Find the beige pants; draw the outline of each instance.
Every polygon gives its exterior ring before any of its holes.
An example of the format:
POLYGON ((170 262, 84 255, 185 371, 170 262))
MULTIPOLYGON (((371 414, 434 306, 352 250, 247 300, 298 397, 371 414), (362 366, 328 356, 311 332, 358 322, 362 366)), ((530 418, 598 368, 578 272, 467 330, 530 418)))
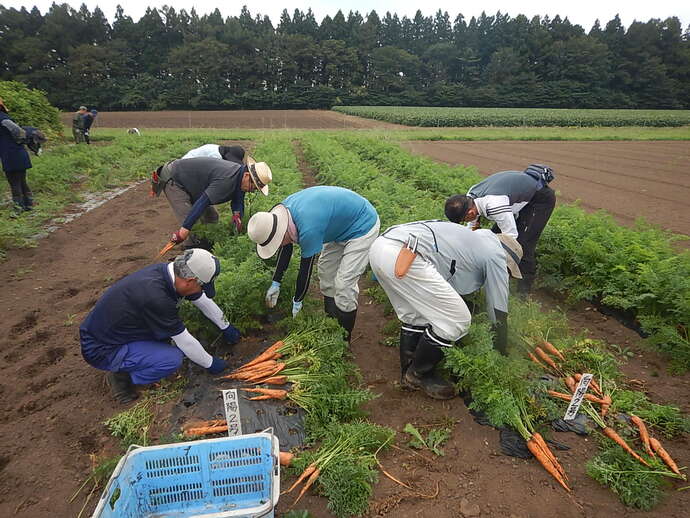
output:
MULTIPOLYGON (((184 221, 191 210, 193 204, 189 194, 172 180, 165 185, 164 192, 169 203, 176 217, 181 225, 184 221)), ((205 223, 217 223, 219 219, 219 215, 213 206, 209 206, 201 216, 201 220, 205 223)), ((189 236, 182 245, 189 247, 195 246, 198 242, 191 232, 189 236)))
POLYGON ((320 287, 321 292, 324 296, 333 297, 338 308, 344 312, 354 311, 358 306, 358 295, 359 291, 358 282, 359 278, 364 272, 367 266, 369 248, 378 235, 380 226, 379 218, 367 234, 361 237, 342 242, 325 243, 318 262, 320 287))
POLYGON ((402 246, 400 242, 379 236, 372 245, 369 254, 371 268, 392 304, 399 320, 404 323, 417 326, 426 326, 430 324, 433 332, 444 340, 455 341, 467 334, 471 321, 471 314, 462 298, 431 264, 418 255, 413 262, 408 273, 401 280, 396 277, 394 271, 396 260, 402 246))

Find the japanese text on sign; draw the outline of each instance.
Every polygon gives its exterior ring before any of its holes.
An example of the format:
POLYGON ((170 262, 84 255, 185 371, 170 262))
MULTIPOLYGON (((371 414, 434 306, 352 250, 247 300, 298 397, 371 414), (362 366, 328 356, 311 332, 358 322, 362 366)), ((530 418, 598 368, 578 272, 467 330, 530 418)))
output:
POLYGON ((575 419, 576 416, 586 393, 590 382, 593 376, 592 374, 583 374, 578 384, 565 414, 564 419, 566 421, 575 419))
POLYGON ((228 428, 228 436, 235 436, 242 435, 238 395, 236 389, 229 389, 227 390, 222 390, 226 420, 228 428))

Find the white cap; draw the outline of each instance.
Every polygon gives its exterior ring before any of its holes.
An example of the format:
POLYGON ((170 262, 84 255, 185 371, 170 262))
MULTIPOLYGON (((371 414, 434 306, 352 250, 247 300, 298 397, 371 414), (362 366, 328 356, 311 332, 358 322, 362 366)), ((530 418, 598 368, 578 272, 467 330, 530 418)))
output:
POLYGON ((184 278, 196 278, 203 286, 203 290, 210 299, 215 295, 214 279, 220 272, 220 264, 218 259, 212 254, 206 250, 197 248, 187 250, 182 254, 175 258, 174 262, 184 278))

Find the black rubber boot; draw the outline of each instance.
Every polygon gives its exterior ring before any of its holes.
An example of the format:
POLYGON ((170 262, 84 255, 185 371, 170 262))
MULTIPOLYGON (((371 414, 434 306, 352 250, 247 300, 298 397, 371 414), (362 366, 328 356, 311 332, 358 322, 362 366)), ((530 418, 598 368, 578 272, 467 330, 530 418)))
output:
POLYGON ((534 281, 534 277, 526 275, 524 275, 522 279, 518 279, 517 286, 517 292, 520 297, 525 298, 531 294, 532 286, 534 281))
POLYGON ((435 369, 438 364, 443 358, 443 353, 440 345, 436 343, 428 336, 426 331, 418 343, 413 362, 404 375, 404 383, 406 388, 424 391, 426 395, 434 399, 446 400, 453 398, 458 394, 453 384, 435 373, 435 369))
POLYGON ((346 339, 348 343, 351 341, 352 330, 353 330, 356 321, 357 309, 349 312, 345 312, 336 307, 337 313, 337 319, 341 327, 342 327, 347 331, 347 335, 346 339))
POLYGON ((400 330, 400 345, 399 349, 401 369, 401 377, 400 384, 402 388, 412 388, 405 385, 405 374, 414 359, 418 343, 423 334, 424 328, 420 327, 403 324, 400 330))
POLYGON ((338 310, 333 297, 324 296, 324 310, 327 315, 334 318, 338 318, 338 310))
POLYGON ((32 196, 28 195, 23 197, 23 206, 25 211, 29 211, 33 210, 34 203, 33 200, 32 196))
POLYGON ((25 210, 23 200, 23 198, 19 197, 12 197, 12 207, 10 217, 18 217, 25 210))
POLYGON ((134 388, 129 372, 110 372, 108 375, 108 382, 111 388, 112 394, 115 400, 122 404, 128 403, 138 398, 138 394, 134 388))

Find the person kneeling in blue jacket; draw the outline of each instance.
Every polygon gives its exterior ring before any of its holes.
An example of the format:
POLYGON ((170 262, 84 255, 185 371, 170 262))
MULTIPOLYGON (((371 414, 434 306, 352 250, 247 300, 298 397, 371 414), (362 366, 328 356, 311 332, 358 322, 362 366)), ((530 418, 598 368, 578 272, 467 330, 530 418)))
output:
POLYGON ((178 370, 185 356, 214 375, 222 372, 228 366, 222 358, 211 356, 186 328, 178 313, 178 304, 181 298, 189 299, 210 320, 222 330, 225 340, 231 345, 240 341, 240 332, 227 321, 222 311, 212 299, 215 294, 214 280, 220 272, 219 260, 209 252, 202 249, 190 249, 175 258, 173 262, 150 265, 119 280, 106 291, 80 326, 80 334, 82 354, 87 363, 101 370, 109 371, 108 378, 114 398, 121 403, 127 403, 138 397, 133 385, 155 383, 178 370))

